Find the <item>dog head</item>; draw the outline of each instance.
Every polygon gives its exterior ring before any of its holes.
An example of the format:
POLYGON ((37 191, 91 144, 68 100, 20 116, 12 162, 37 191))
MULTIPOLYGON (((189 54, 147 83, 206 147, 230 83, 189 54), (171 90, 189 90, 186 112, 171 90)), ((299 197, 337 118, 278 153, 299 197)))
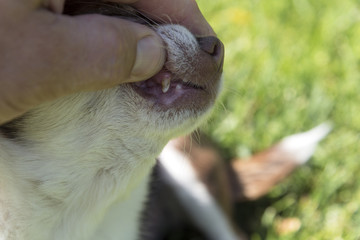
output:
POLYGON ((135 83, 123 84, 111 89, 100 91, 75 94, 37 107, 18 119, 2 127, 2 131, 7 132, 9 136, 23 139, 31 137, 33 141, 39 142, 65 135, 69 140, 84 136, 90 136, 96 132, 105 132, 109 135, 124 139, 140 138, 155 139, 163 144, 171 138, 181 134, 189 132, 196 128, 201 121, 206 116, 218 95, 223 61, 223 45, 215 36, 196 37, 185 28, 179 25, 163 24, 149 20, 137 11, 128 6, 110 3, 102 4, 97 4, 92 1, 73 1, 65 7, 65 13, 71 15, 97 13, 120 17, 152 27, 159 35, 163 39, 167 54, 167 60, 162 70, 150 79, 135 83))

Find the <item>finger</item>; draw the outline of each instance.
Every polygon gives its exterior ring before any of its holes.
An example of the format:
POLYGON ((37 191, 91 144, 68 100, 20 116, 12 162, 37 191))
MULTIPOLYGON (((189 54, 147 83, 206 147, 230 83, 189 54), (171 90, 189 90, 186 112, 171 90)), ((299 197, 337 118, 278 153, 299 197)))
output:
POLYGON ((26 0, 28 1, 23 1, 22 5, 28 6, 28 9, 33 9, 44 8, 49 10, 55 13, 61 13, 63 10, 63 8, 65 0, 26 0))
POLYGON ((64 5, 65 0, 45 0, 43 4, 45 8, 49 9, 49 10, 54 12, 57 13, 62 13, 64 5))
MULTIPOLYGON (((121 3, 126 4, 131 4, 138 9, 146 14, 148 14, 150 18, 157 19, 170 23, 178 23, 187 27, 190 31, 199 36, 204 36, 215 35, 215 34, 211 27, 207 22, 201 13, 195 0, 128 0, 110 0, 108 1, 121 3)), ((47 0, 46 3, 51 10, 58 13, 62 13, 63 5, 65 0, 47 0)))
POLYGON ((177 23, 183 25, 189 29, 193 33, 198 36, 203 36, 216 35, 211 27, 205 19, 201 13, 195 0, 176 0, 178 1, 170 0, 140 0, 133 4, 133 6, 153 18, 158 18, 163 21, 170 23, 177 23))
POLYGON ((1 59, 7 67, 2 69, 0 79, 6 79, 6 86, 1 88, 0 94, 6 104, 0 112, 8 112, 4 115, 9 119, 23 113, 42 102, 52 100, 67 94, 85 90, 95 90, 114 86, 124 82, 144 80, 152 76, 162 68, 165 58, 165 54, 161 40, 153 30, 142 25, 115 18, 97 15, 86 15, 74 17, 55 15, 47 11, 42 10, 37 12, 25 19, 23 24, 17 28, 9 30, 9 34, 2 36, 3 43, 8 46, 1 59))

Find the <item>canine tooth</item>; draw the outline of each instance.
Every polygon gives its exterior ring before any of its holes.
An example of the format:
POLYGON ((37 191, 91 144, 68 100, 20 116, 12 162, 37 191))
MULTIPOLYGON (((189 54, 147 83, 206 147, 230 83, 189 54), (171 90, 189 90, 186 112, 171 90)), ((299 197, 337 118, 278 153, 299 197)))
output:
POLYGON ((141 82, 134 82, 135 85, 139 87, 140 87, 145 83, 141 82))
POLYGON ((165 78, 162 82, 162 92, 165 93, 169 90, 170 84, 170 78, 165 78))
POLYGON ((176 86, 176 90, 178 90, 182 89, 182 85, 181 84, 177 84, 176 86))

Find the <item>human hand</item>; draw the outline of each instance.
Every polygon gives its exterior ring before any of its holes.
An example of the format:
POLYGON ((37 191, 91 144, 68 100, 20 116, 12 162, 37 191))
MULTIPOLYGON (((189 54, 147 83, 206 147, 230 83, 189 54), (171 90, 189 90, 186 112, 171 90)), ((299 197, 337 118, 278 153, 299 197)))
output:
MULTIPOLYGON (((161 40, 154 31, 147 27, 120 19, 105 16, 93 15, 69 16, 61 15, 65 0, 6 0, 0 2, 0 125, 24 113, 37 105, 75 92, 102 89, 126 82, 140 81, 149 78, 161 69, 164 63, 165 55, 161 40)), ((152 16, 159 16, 164 20, 175 22, 185 25, 197 35, 212 35, 213 32, 202 16, 194 0, 112 0, 113 2, 128 3, 152 16)))
MULTIPOLYGON (((211 27, 205 19, 201 13, 199 9, 195 0, 139 0, 141 1, 136 1, 131 5, 144 13, 149 15, 150 18, 154 19, 158 19, 165 22, 170 23, 175 23, 180 24, 186 27, 194 34, 198 36, 214 36, 216 35, 211 27)), ((110 0, 113 2, 120 2, 117 0, 110 0)))

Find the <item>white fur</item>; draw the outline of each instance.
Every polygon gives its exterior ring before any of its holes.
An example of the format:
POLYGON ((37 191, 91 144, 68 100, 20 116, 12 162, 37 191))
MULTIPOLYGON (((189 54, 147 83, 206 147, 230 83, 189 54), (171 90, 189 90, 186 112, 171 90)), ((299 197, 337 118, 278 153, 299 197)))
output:
POLYGON ((280 142, 278 146, 284 151, 291 154, 297 163, 300 164, 307 162, 314 153, 317 146, 320 141, 330 132, 332 128, 329 123, 324 123, 308 131, 292 135, 285 138, 280 142))
MULTIPOLYGON (((191 131, 197 126, 211 105, 207 109, 186 108, 179 110, 169 109, 165 111, 141 97, 127 84, 115 88, 102 91, 72 95, 38 107, 27 114, 22 122, 22 132, 18 140, 12 141, 0 135, 0 239, 13 240, 65 240, 113 239, 134 240, 138 234, 138 219, 147 191, 148 176, 157 156, 169 139, 182 133, 191 131)), ((169 46, 172 41, 195 38, 183 27, 168 25, 159 27, 161 31, 167 32, 170 37, 164 40, 169 46)), ((168 51, 175 55, 181 66, 184 53, 174 45, 168 51)), ((190 41, 187 46, 197 52, 196 41, 190 41)))
POLYGON ((177 150, 173 141, 170 141, 163 150, 159 158, 162 168, 161 167, 163 173, 168 180, 168 183, 172 185, 174 190, 182 204, 184 205, 194 222, 206 235, 209 239, 216 240, 236 240, 238 238, 230 226, 228 221, 203 183, 198 178, 186 155, 177 150))

